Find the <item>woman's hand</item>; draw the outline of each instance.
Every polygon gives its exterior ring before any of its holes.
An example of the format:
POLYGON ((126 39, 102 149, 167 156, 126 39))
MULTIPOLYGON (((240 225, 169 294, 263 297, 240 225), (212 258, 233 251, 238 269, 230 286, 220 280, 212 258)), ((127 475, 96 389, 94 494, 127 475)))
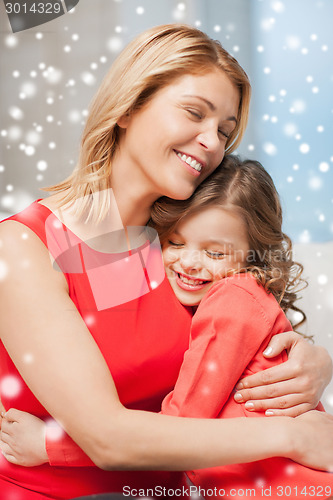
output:
POLYGON ((294 332, 287 332, 273 336, 265 352, 265 357, 271 358, 281 353, 285 348, 288 352, 288 360, 284 363, 257 373, 241 380, 236 387, 235 401, 245 403, 246 409, 254 411, 265 411, 267 415, 285 415, 295 417, 309 410, 316 408, 323 392, 332 377, 332 361, 326 350, 322 347, 309 344, 304 338, 294 332))
POLYGON ((2 415, 1 439, 0 446, 3 456, 11 463, 27 467, 37 466, 48 462, 48 458, 45 446, 45 440, 46 424, 38 418, 28 413, 13 409, 11 409, 2 415))
POLYGON ((333 472, 333 416, 323 412, 317 411, 310 411, 292 420, 292 424, 294 431, 290 437, 293 440, 294 450, 290 458, 305 466, 331 472, 333 472))

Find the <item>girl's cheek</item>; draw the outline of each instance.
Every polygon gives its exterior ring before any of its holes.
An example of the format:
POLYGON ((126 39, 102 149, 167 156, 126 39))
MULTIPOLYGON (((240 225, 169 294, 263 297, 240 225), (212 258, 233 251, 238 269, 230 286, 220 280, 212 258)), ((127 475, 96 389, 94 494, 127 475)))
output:
POLYGON ((175 250, 170 247, 168 247, 162 251, 163 261, 164 259, 164 265, 167 266, 177 260, 177 254, 175 250))

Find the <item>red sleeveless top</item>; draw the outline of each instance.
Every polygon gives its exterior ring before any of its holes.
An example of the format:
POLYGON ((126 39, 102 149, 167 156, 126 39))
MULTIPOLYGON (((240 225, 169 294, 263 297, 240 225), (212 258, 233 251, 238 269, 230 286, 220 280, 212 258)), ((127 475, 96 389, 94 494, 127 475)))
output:
MULTIPOLYGON (((49 209, 36 201, 26 209, 8 219, 22 223, 33 231, 49 249, 58 264, 62 268, 69 287, 69 294, 99 347, 110 369, 121 401, 126 407, 158 412, 164 397, 174 386, 183 358, 184 352, 188 348, 191 319, 190 311, 183 307, 176 299, 162 269, 161 253, 154 242, 149 241, 136 252, 119 255, 110 260, 101 262, 109 254, 101 254, 92 249, 67 229, 49 209), (125 276, 129 283, 120 282, 120 276, 125 276), (107 281, 108 287, 103 296, 104 286, 107 281), (72 265, 72 257, 78 267, 72 265)), ((14 499, 19 500, 68 499, 84 495, 108 492, 122 492, 124 485, 131 489, 180 488, 184 483, 184 475, 179 472, 126 472, 104 471, 94 466, 86 467, 56 467, 46 464, 31 469, 10 464, 0 454, 0 500, 14 499)), ((0 341, 0 377, 1 399, 6 409, 13 408, 29 412, 43 419, 50 419, 49 415, 27 387, 0 341)))

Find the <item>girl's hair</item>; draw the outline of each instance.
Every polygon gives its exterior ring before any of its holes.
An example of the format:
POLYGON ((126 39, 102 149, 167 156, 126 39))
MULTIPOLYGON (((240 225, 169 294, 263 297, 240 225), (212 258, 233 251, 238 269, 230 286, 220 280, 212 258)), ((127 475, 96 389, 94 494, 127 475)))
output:
POLYGON ((186 25, 172 24, 155 27, 146 31, 134 39, 123 51, 115 61, 102 83, 92 103, 83 134, 78 164, 72 174, 65 181, 45 189, 52 192, 65 192, 61 203, 72 203, 79 200, 84 200, 82 206, 78 205, 80 214, 87 210, 86 199, 94 199, 93 193, 101 191, 97 202, 93 201, 90 209, 92 215, 102 219, 108 211, 108 191, 110 184, 112 158, 117 148, 119 136, 119 129, 117 122, 121 117, 133 113, 142 107, 153 97, 156 92, 169 84, 176 78, 185 74, 204 74, 215 68, 222 70, 239 91, 240 99, 236 127, 226 143, 226 151, 231 152, 236 148, 242 137, 247 124, 251 89, 248 77, 236 60, 224 49, 218 41, 213 40, 200 30, 186 25))
POLYGON ((305 314, 293 304, 297 299, 297 292, 307 284, 301 277, 303 267, 292 259, 292 243, 289 237, 282 232, 282 211, 279 197, 271 177, 259 162, 250 160, 241 160, 238 156, 228 155, 214 172, 202 183, 188 200, 173 200, 164 196, 156 201, 152 210, 150 224, 158 231, 162 245, 166 241, 178 224, 188 217, 208 207, 215 206, 238 213, 244 222, 247 230, 248 240, 250 250, 246 258, 246 268, 241 271, 249 271, 254 275, 257 281, 273 294, 284 311, 291 310, 296 311, 302 315, 302 319, 293 326, 298 326, 304 322, 306 318, 305 314))

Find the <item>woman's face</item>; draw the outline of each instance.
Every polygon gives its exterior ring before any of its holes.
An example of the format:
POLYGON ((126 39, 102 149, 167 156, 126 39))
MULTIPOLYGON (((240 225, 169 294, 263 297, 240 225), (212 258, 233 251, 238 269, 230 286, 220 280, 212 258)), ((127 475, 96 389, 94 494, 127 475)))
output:
POLYGON ((222 278, 226 276, 227 272, 233 269, 237 270, 245 266, 247 254, 249 250, 248 237, 245 225, 241 217, 233 211, 223 209, 219 207, 209 207, 199 212, 187 217, 177 225, 175 230, 170 236, 163 246, 163 257, 165 269, 172 288, 179 301, 183 304, 189 306, 198 305, 204 296, 213 285, 222 278))
POLYGON ((121 162, 129 182, 136 183, 143 192, 152 195, 155 199, 163 195, 176 199, 187 199, 201 182, 218 166, 224 155, 227 138, 235 128, 240 96, 237 88, 221 70, 214 69, 204 75, 185 75, 178 78, 172 83, 158 91, 146 105, 131 116, 120 119, 118 124, 122 130, 117 157, 121 162))

